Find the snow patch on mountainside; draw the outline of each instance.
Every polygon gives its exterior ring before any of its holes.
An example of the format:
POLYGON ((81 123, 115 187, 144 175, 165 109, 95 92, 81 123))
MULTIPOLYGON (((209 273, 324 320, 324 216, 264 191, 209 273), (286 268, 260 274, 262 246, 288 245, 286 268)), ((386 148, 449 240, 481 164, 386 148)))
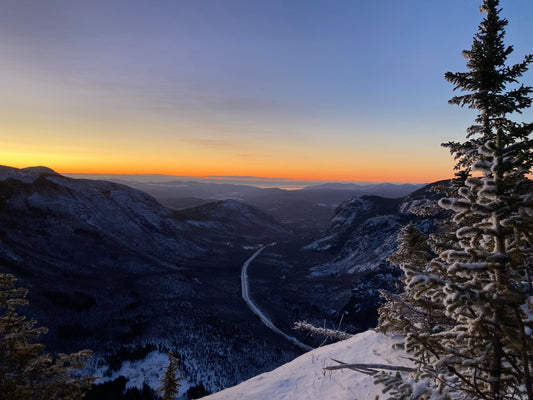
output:
POLYGON ((367 375, 346 369, 334 371, 325 371, 324 367, 338 365, 333 359, 348 363, 364 363, 398 365, 408 365, 404 351, 393 350, 393 346, 401 340, 399 337, 393 338, 371 330, 355 335, 349 339, 313 350, 274 370, 257 376, 240 384, 203 398, 207 400, 299 400, 318 399, 341 400, 374 400, 378 394, 382 398, 382 387, 374 385, 372 377, 367 375))
POLYGON ((393 215, 386 215, 371 218, 361 223, 352 233, 352 237, 345 242, 339 256, 331 262, 315 266, 311 268, 311 276, 325 276, 332 275, 339 276, 345 274, 353 274, 357 272, 366 272, 379 270, 387 265, 387 257, 393 252, 396 247, 396 239, 397 233, 402 225, 400 219, 393 215))
POLYGON ((168 354, 154 351, 146 355, 145 359, 133 361, 124 361, 118 371, 114 371, 112 374, 106 373, 107 366, 100 367, 93 370, 89 368, 87 369, 91 376, 95 377, 98 384, 115 380, 121 375, 128 379, 126 386, 128 388, 133 387, 142 388, 143 384, 145 383, 155 390, 159 389, 160 384, 159 380, 163 375, 168 364, 168 354))
POLYGON ((372 202, 362 197, 355 197, 345 202, 340 206, 337 209, 328 226, 328 230, 331 232, 337 232, 346 229, 356 222, 366 217, 372 210, 374 206, 372 202))
POLYGON ((325 251, 330 249, 333 246, 332 241, 337 238, 337 233, 336 235, 335 233, 317 240, 303 248, 306 250, 325 251))
POLYGON ((389 266, 387 259, 397 247, 396 238, 401 228, 412 221, 419 230, 428 234, 436 230, 436 222, 442 215, 443 209, 438 206, 437 201, 443 194, 435 191, 434 187, 441 184, 446 185, 444 181, 429 185, 402 199, 389 199, 372 196, 355 197, 346 201, 337 208, 334 216, 325 230, 323 237, 304 247, 303 249, 334 254, 332 259, 319 265, 313 266, 310 270, 310 276, 314 277, 333 276, 341 276, 347 274, 363 274, 377 272, 389 266))

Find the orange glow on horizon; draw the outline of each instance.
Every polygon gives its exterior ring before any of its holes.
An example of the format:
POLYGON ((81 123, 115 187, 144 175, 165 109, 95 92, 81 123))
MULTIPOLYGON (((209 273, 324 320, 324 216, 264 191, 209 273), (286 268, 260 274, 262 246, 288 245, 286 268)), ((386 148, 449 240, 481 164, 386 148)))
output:
POLYGON ((91 174, 114 175, 153 175, 186 176, 204 178, 230 177, 237 180, 241 177, 250 177, 264 179, 299 181, 318 181, 329 182, 334 181, 357 182, 389 182, 412 183, 428 183, 453 178, 453 172, 451 168, 447 171, 428 171, 423 175, 420 170, 414 171, 407 171, 399 170, 393 171, 384 169, 380 170, 376 169, 370 170, 366 167, 364 172, 358 171, 331 172, 318 170, 307 173, 300 173, 289 170, 255 170, 251 169, 244 173, 242 169, 235 170, 229 169, 197 169, 175 168, 162 169, 138 166, 130 167, 119 167, 111 168, 104 166, 96 167, 92 166, 75 168, 69 167, 49 167, 61 174, 91 174))
POLYGON ((92 157, 69 156, 64 154, 49 155, 45 157, 35 154, 17 155, 0 153, 4 165, 19 168, 23 168, 31 166, 44 166, 62 174, 142 175, 149 175, 156 174, 174 176, 207 177, 255 177, 271 179, 280 179, 300 181, 339 181, 427 183, 453 177, 453 168, 451 163, 431 169, 415 164, 402 164, 393 168, 389 165, 375 163, 374 165, 354 163, 350 165, 335 165, 300 164, 296 162, 279 165, 256 165, 252 163, 238 165, 230 164, 207 164, 200 161, 192 162, 188 159, 181 162, 173 160, 145 160, 136 163, 126 158, 115 157, 115 159, 107 157, 96 160, 92 157))
POLYGON ((156 147, 149 141, 143 146, 126 142, 112 141, 106 146, 75 144, 58 141, 34 144, 1 142, 0 158, 2 164, 19 168, 31 166, 44 166, 64 174, 143 175, 156 174, 174 176, 207 177, 257 177, 298 181, 338 181, 427 183, 453 177, 453 160, 441 149, 432 153, 410 149, 413 153, 409 154, 401 149, 381 149, 377 156, 368 149, 355 146, 345 146, 341 149, 306 145, 294 146, 262 152, 254 148, 248 152, 226 151, 175 144, 156 147))
POLYGON ((123 122, 90 119, 86 120, 49 115, 44 119, 29 120, 16 113, 6 116, 7 126, 4 137, 0 137, 0 159, 2 164, 19 168, 39 165, 48 167, 60 173, 119 175, 149 175, 154 174, 197 177, 230 176, 259 177, 300 181, 399 182, 425 183, 453 177, 453 161, 447 152, 439 146, 440 140, 415 137, 410 143, 399 135, 392 138, 378 132, 368 133, 363 130, 350 134, 343 130, 336 136, 319 131, 304 135, 290 130, 284 135, 279 134, 250 136, 240 132, 222 133, 219 140, 219 132, 213 128, 170 126, 163 128, 156 124, 151 128, 153 121, 131 121, 123 122))

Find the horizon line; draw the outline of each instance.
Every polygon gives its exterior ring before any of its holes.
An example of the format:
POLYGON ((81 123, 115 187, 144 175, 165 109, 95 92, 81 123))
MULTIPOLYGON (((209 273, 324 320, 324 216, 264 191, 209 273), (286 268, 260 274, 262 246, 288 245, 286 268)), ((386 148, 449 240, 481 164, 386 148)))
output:
POLYGON ((74 177, 78 176, 93 177, 118 177, 127 178, 142 177, 146 179, 152 178, 169 178, 195 180, 233 181, 242 182, 273 183, 298 184, 334 183, 345 184, 372 184, 387 183, 399 185, 403 184, 424 185, 432 182, 386 181, 367 181, 357 180, 335 179, 303 179, 283 177, 270 177, 247 175, 206 175, 202 176, 188 175, 180 175, 156 173, 131 173, 127 174, 113 173, 89 173, 67 172, 58 172, 64 175, 74 177))

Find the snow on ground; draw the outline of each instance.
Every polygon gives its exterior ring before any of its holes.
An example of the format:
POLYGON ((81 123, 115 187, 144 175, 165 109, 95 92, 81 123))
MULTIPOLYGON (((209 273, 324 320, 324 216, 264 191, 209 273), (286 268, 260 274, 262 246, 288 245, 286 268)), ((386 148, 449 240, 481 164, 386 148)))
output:
POLYGON ((370 330, 356 335, 349 339, 313 350, 274 370, 257 376, 233 387, 203 398, 205 400, 311 400, 317 399, 340 400, 374 400, 378 394, 383 399, 382 387, 374 385, 372 377, 364 374, 349 370, 325 371, 323 367, 337 365, 332 359, 348 363, 365 363, 397 365, 409 365, 404 352, 392 349, 393 344, 398 343, 400 338, 392 338, 370 330))
POLYGON ((159 379, 161 378, 168 364, 168 354, 154 351, 147 355, 144 359, 133 361, 124 361, 119 370, 110 375, 104 375, 106 368, 100 368, 90 372, 91 376, 97 378, 96 384, 108 381, 112 381, 120 376, 124 376, 128 379, 127 388, 134 387, 142 388, 144 382, 154 389, 157 389, 160 385, 159 379))
MULTIPOLYGON (((146 384, 153 389, 157 391, 161 385, 160 380, 163 376, 169 363, 168 354, 157 351, 152 351, 145 356, 145 358, 133 361, 123 361, 119 370, 110 373, 109 368, 101 358, 91 358, 85 368, 81 371, 83 375, 87 375, 96 378, 95 384, 100 384, 114 380, 122 376, 127 379, 126 385, 126 389, 136 387, 140 389, 146 384)), ((184 378, 180 383, 177 400, 181 400, 185 399, 184 395, 189 389, 197 384, 189 379, 181 368, 177 375, 184 378)), ((208 382, 213 380, 212 371, 200 371, 196 376, 203 382, 208 382)), ((194 359, 189 359, 189 368, 192 370, 198 370, 194 359)))

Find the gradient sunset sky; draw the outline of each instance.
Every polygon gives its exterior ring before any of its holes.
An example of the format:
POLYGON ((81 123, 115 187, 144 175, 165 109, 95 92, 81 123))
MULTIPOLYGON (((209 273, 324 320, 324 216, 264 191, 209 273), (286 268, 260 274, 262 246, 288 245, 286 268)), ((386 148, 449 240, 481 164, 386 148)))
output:
MULTIPOLYGON (((18 167, 44 165, 64 173, 163 174, 197 176, 251 176, 335 180, 407 182, 428 182, 452 177, 453 160, 440 143, 464 138, 466 128, 473 122, 473 112, 446 104, 454 89, 442 78, 446 71, 467 71, 460 51, 469 48, 481 17, 478 0, 350 0, 211 0, 0 0, 0 164, 18 167)), ((503 16, 509 19, 506 42, 516 47, 510 61, 519 61, 524 54, 533 53, 533 0, 502 0, 503 16)), ((533 74, 530 70, 521 82, 533 85, 533 74)), ((533 121, 531 109, 522 118, 533 121)))

